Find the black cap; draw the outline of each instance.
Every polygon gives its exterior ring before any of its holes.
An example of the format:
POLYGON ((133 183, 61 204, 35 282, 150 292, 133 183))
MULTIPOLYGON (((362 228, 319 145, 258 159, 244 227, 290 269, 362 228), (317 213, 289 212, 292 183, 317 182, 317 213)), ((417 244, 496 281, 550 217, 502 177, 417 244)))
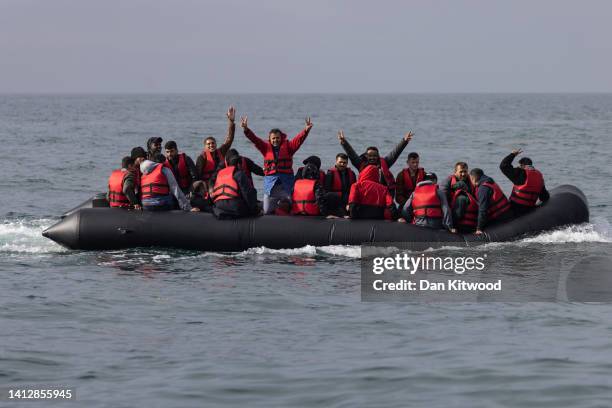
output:
POLYGON ((432 172, 429 172, 425 174, 424 177, 425 180, 437 180, 437 176, 436 174, 432 172))
POLYGON ((304 160, 303 163, 305 165, 310 164, 314 164, 319 170, 321 166, 321 159, 317 156, 310 156, 304 160))
POLYGON ((146 158, 147 156, 146 151, 141 147, 134 147, 131 151, 130 157, 133 159, 135 159, 141 157, 146 158))

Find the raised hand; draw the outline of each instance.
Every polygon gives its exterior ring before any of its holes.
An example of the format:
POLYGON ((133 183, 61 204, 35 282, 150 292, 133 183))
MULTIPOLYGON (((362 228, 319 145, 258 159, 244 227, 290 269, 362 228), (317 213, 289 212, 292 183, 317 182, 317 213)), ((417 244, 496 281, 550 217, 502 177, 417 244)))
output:
POLYGON ((311 117, 306 117, 305 122, 305 128, 309 130, 310 129, 313 127, 313 123, 312 122, 311 117))
POLYGON ((339 130, 337 135, 338 139, 341 145, 345 143, 345 136, 343 130, 339 130))
POLYGON ((230 106, 226 114, 227 117, 230 122, 234 122, 235 120, 235 115, 236 111, 234 106, 230 105, 230 106))
POLYGON ((409 132, 405 134, 403 138, 405 142, 410 142, 412 138, 414 135, 415 134, 410 131, 409 132))
POLYGON ((247 129, 248 127, 248 116, 243 116, 242 118, 241 116, 241 121, 240 125, 243 129, 247 129))
POLYGON ((521 154, 523 152, 522 149, 518 148, 520 149, 511 150, 513 151, 511 153, 516 156, 521 154))

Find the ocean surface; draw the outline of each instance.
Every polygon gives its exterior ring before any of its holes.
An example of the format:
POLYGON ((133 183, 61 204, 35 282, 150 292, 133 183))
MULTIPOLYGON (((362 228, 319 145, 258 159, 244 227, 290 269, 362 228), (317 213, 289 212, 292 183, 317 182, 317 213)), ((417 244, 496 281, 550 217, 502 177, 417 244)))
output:
MULTIPOLYGON (((255 248, 239 253, 206 253, 148 248, 93 252, 69 251, 42 237, 41 231, 58 220, 60 214, 105 188, 109 173, 132 148, 155 136, 177 141, 179 148, 195 158, 206 135, 224 139, 227 123, 224 115, 229 104, 235 104, 239 115, 248 114, 250 127, 262 137, 271 127, 279 127, 292 136, 302 128, 304 116, 311 115, 315 126, 296 158, 296 164, 311 154, 319 155, 327 169, 340 149, 335 134, 341 128, 357 151, 376 144, 385 155, 409 129, 416 135, 392 170, 398 172, 410 151, 420 152, 422 166, 444 177, 460 159, 483 169, 509 191, 510 185, 498 169, 499 161, 514 148, 521 148, 544 173, 548 188, 567 183, 579 186, 589 199, 591 222, 486 249, 514 260, 514 268, 529 267, 521 283, 526 289, 543 276, 556 276, 560 269, 579 269, 586 258, 600 262, 605 282, 612 239, 610 234, 612 94, 512 94, 414 95, 0 95, 0 241, 0 387, 66 386, 76 390, 78 406, 99 407, 302 406, 306 407, 405 406, 448 407, 599 407, 612 405, 612 304, 574 301, 560 290, 554 303, 369 303, 360 301, 360 248, 336 246, 278 250, 255 248)), ((245 155, 261 162, 261 157, 238 129, 234 146, 245 155)))

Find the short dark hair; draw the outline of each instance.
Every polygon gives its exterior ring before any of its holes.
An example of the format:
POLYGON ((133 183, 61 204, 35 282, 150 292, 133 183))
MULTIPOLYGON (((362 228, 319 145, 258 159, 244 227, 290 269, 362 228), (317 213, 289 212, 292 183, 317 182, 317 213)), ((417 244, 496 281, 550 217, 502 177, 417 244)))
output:
POLYGON ((437 182, 437 177, 436 173, 430 172, 432 173, 426 173, 424 176, 424 180, 429 180, 435 182, 437 182))
POLYGON ((282 134, 281 130, 278 128, 274 128, 269 131, 269 134, 280 134, 278 135, 282 134))
POLYGON ((237 154, 235 154, 228 152, 225 157, 225 160, 227 164, 227 166, 235 166, 239 163, 240 159, 240 156, 237 154))
POLYGON ((479 180, 484 174, 483 170, 479 168, 474 168, 470 171, 470 175, 474 177, 479 180))
POLYGON ((520 165, 525 165, 532 166, 533 164, 533 163, 531 159, 527 157, 524 157, 520 159, 519 162, 520 165))
POLYGON ((415 152, 411 152, 408 154, 407 161, 413 159, 417 159, 419 158, 419 154, 415 152))
POLYGON ((344 153, 338 153, 336 156, 336 161, 338 158, 342 158, 344 160, 348 160, 348 155, 344 153))
POLYGON ((216 138, 212 136, 208 136, 210 137, 206 137, 204 140, 204 144, 205 143, 209 140, 212 140, 216 142, 216 138))
POLYGON ((166 157, 163 154, 159 153, 153 157, 153 161, 157 163, 164 163, 166 161, 166 157))
POLYGON ((455 170, 458 167, 464 167, 468 168, 468 164, 466 162, 460 161, 458 163, 457 161, 454 167, 455 170))
POLYGON ((141 147, 134 147, 131 151, 131 158, 135 159, 140 158, 146 158, 147 156, 146 151, 141 147))
POLYGON ((173 149, 178 149, 177 145, 175 141, 170 141, 166 142, 164 147, 166 150, 173 149))
POLYGON ((232 148, 227 151, 226 156, 230 154, 237 155, 239 156, 240 155, 238 151, 234 148, 232 148))
POLYGON ((377 152, 378 153, 379 151, 377 147, 373 146, 370 146, 366 148, 366 152, 370 150, 373 150, 377 152))
POLYGON ((127 169, 130 165, 134 164, 135 160, 135 159, 130 156, 126 156, 122 158, 122 165, 121 163, 122 168, 126 168, 127 169))

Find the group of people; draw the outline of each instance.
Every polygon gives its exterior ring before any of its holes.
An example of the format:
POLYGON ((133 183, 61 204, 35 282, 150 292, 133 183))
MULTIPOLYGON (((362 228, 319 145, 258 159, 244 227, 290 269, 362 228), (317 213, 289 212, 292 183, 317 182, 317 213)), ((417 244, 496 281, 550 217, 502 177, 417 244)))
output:
POLYGON ((313 126, 311 119, 307 118, 303 129, 292 140, 278 128, 270 130, 267 140, 260 138, 249 127, 246 115, 239 120, 246 137, 263 156, 263 168, 231 147, 234 140, 236 111, 231 105, 227 112, 228 130, 223 144, 218 146, 215 137, 207 137, 195 163, 189 156, 180 152, 176 141, 166 141, 162 154, 162 137, 148 139, 147 148, 133 147, 130 156, 123 157, 121 168, 113 171, 108 182, 108 200, 111 207, 152 211, 180 210, 212 212, 219 219, 229 219, 262 215, 296 215, 395 220, 429 228, 446 229, 452 232, 481 234, 487 226, 527 212, 549 199, 542 174, 527 157, 520 158, 518 167, 513 166, 513 159, 523 152, 517 149, 501 160, 500 169, 514 184, 509 199, 496 182, 479 168, 469 169, 466 162, 456 162, 453 173, 440 185, 435 173, 427 172, 421 167, 418 152, 409 153, 405 167, 394 177, 390 170, 413 137, 413 132, 408 132, 388 155, 381 157, 377 146, 366 147, 364 154, 357 154, 346 138, 343 131, 338 131, 338 139, 344 152, 336 155, 335 165, 326 172, 321 170, 321 158, 312 155, 303 161, 303 166, 294 172, 293 157, 306 140, 313 126), (263 203, 258 202, 252 174, 263 176, 263 203), (348 166, 349 162, 358 170, 358 175, 348 166))

